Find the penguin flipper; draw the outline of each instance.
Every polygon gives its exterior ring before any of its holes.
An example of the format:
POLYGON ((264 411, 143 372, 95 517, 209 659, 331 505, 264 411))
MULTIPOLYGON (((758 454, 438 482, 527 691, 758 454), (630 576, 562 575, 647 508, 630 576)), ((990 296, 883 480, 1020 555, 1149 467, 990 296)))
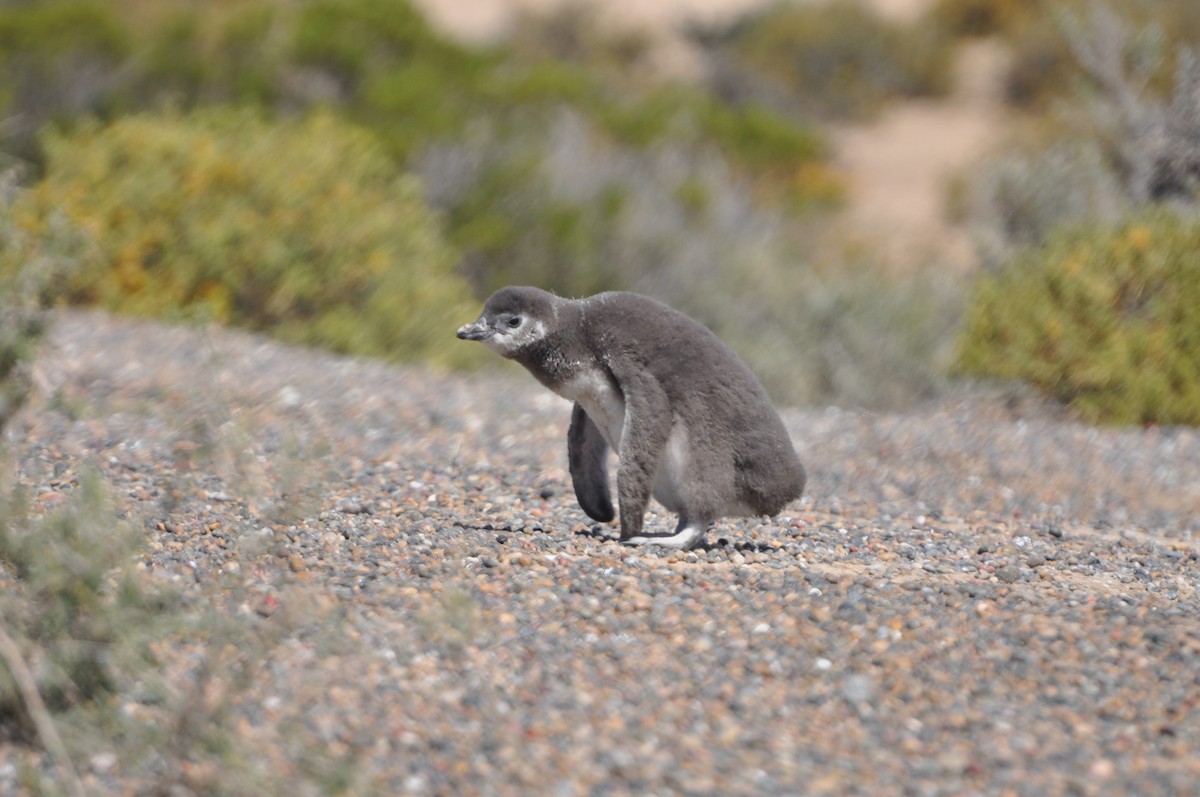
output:
POLYGON ((607 460, 608 446, 599 429, 579 404, 574 403, 568 435, 568 461, 574 489, 578 502, 586 514, 595 520, 606 523, 614 519, 615 514, 611 499, 608 480, 607 460))

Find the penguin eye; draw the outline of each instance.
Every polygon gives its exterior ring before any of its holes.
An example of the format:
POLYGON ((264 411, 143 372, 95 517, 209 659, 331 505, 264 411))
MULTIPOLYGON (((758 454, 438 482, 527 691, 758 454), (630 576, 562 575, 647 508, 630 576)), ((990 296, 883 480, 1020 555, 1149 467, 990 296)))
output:
POLYGON ((507 326, 514 329, 520 326, 523 320, 518 316, 513 316, 507 319, 507 326))

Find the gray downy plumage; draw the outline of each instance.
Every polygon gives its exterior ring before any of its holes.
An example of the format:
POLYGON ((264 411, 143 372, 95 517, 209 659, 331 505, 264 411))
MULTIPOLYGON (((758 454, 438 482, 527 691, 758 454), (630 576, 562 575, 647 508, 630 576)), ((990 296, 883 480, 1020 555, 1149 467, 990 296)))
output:
POLYGON ((740 358, 703 325, 655 300, 633 293, 609 292, 578 300, 564 299, 534 287, 506 287, 491 295, 477 321, 458 328, 458 338, 480 341, 502 356, 520 363, 548 388, 574 403, 568 437, 569 467, 580 508, 597 521, 608 522, 615 518, 608 483, 607 454, 610 448, 618 453, 617 487, 622 541, 630 545, 651 544, 688 549, 702 542, 709 527, 722 515, 774 515, 803 492, 807 476, 782 422, 758 379, 740 358), (643 535, 643 516, 651 496, 680 517, 676 529, 669 534, 643 535))

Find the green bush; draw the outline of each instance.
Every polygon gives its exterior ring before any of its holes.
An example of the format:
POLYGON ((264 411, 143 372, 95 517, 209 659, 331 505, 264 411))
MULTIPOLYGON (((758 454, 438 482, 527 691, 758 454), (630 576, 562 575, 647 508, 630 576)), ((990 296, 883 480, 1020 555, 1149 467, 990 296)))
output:
POLYGON ((511 34, 509 46, 520 60, 531 63, 559 62, 583 66, 589 72, 630 87, 662 83, 662 71, 654 65, 655 41, 652 33, 631 28, 619 29, 605 21, 598 4, 570 2, 536 12, 527 11, 521 12, 511 34))
POLYGON ((1024 380, 1072 406, 1087 420, 1111 423, 1200 424, 1200 270, 1196 266, 1196 252, 1200 250, 1200 220, 1159 208, 1116 228, 1089 226, 1056 236, 1043 248, 1026 251, 999 273, 981 279, 971 300, 958 353, 958 366, 967 374, 1024 380))
POLYGON ((787 225, 777 212, 759 207, 749 185, 740 184, 718 152, 679 141, 634 149, 615 145, 605 132, 578 114, 563 111, 541 118, 524 120, 514 129, 481 127, 460 141, 431 148, 417 165, 432 202, 445 210, 451 239, 464 254, 465 270, 480 296, 514 282, 531 282, 564 295, 581 296, 608 289, 647 289, 649 285, 686 284, 717 278, 735 280, 742 267, 788 239, 787 225))
MULTIPOLYGON (((453 241, 469 247, 469 273, 489 268, 517 282, 542 282, 546 263, 576 258, 579 272, 608 257, 605 239, 617 234, 614 212, 643 182, 622 185, 607 193, 606 203, 589 208, 544 186, 564 180, 529 162, 541 160, 546 128, 565 112, 583 119, 596 138, 595 147, 626 160, 652 160, 673 149, 682 159, 723 160, 728 180, 749 185, 756 204, 768 213, 821 211, 839 203, 845 191, 841 177, 830 165, 827 143, 815 129, 760 105, 729 106, 697 87, 641 81, 633 89, 616 62, 611 70, 594 62, 638 57, 629 43, 607 42, 570 11, 544 24, 552 31, 565 25, 580 41, 569 47, 553 35, 529 32, 510 46, 473 50, 434 32, 411 4, 400 0, 269 0, 196 4, 186 0, 116 0, 106 11, 128 44, 120 68, 89 107, 110 120, 135 109, 170 107, 184 113, 199 106, 230 102, 294 111, 320 106, 373 132, 391 157, 414 169, 431 151, 451 148, 485 160, 488 168, 474 171, 479 183, 451 193, 455 201, 443 205, 453 241), (471 153, 484 134, 486 153, 471 153)), ((174 277, 173 291, 185 293, 161 306, 167 310, 185 304, 259 329, 271 322, 220 308, 234 299, 205 276, 202 289, 174 277), (195 297, 197 290, 215 290, 213 297, 195 297)), ((138 270, 122 264, 128 282, 110 281, 103 301, 134 313, 160 307, 155 297, 165 286, 140 287, 138 270), (140 294, 116 301, 122 290, 140 294)), ((556 279, 552 284, 627 287, 601 275, 595 280, 556 279)), ((63 131, 80 122, 63 109, 63 131)), ((686 189, 679 195, 692 204, 705 198, 686 189)), ((94 138, 93 129, 81 131, 78 140, 94 138)), ((26 109, 17 104, 11 111, 24 117, 26 109)))
POLYGON ((27 158, 33 155, 33 141, 36 131, 47 122, 60 117, 101 111, 111 99, 111 88, 133 46, 131 31, 106 3, 95 0, 52 0, 38 3, 0 3, 0 120, 7 148, 17 155, 27 158))
POLYGON ((117 88, 125 111, 168 104, 175 107, 192 107, 200 103, 233 101, 272 104, 283 102, 287 94, 282 67, 287 45, 278 34, 287 17, 278 3, 267 0, 247 0, 229 4, 217 3, 200 5, 173 0, 160 0, 149 8, 157 13, 147 15, 147 8, 135 0, 118 0, 123 19, 140 34, 137 58, 128 67, 128 82, 117 88))
POLYGON ((125 118, 108 127, 87 125, 71 136, 48 136, 46 178, 35 188, 35 224, 58 208, 94 235, 102 250, 100 266, 83 271, 70 283, 72 299, 135 315, 207 317, 270 333, 285 340, 366 355, 460 362, 465 348, 446 345, 445 318, 468 316, 475 309, 465 283, 454 275, 451 256, 413 178, 401 176, 371 134, 321 114, 302 122, 272 124, 253 112, 211 111, 184 117, 143 115, 125 118))
POLYGON ((835 0, 812 5, 780 3, 740 19, 726 30, 704 32, 697 37, 708 47, 715 91, 737 102, 759 100, 787 112, 838 118, 857 118, 870 115, 889 97, 939 95, 948 91, 952 78, 952 42, 940 27, 920 24, 902 25, 885 20, 859 0, 835 0))

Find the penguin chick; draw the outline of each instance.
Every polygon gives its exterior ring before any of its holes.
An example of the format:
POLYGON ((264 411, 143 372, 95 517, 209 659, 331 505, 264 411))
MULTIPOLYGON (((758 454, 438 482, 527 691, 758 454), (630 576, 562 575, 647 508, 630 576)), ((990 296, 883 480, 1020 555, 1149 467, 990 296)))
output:
POLYGON ((519 362, 549 389, 574 403, 568 435, 569 468, 579 505, 591 518, 604 523, 615 518, 608 485, 607 451, 618 452, 617 488, 622 542, 633 545, 659 545, 689 550, 702 542, 709 527, 720 517, 731 515, 773 515, 802 494, 807 476, 783 424, 760 383, 743 361, 703 325, 659 302, 631 292, 607 292, 579 300, 565 299, 537 288, 509 286, 489 297, 478 320, 457 329, 457 338, 480 341, 501 356, 519 362), (680 518, 671 534, 643 535, 643 517, 651 495, 680 518))

